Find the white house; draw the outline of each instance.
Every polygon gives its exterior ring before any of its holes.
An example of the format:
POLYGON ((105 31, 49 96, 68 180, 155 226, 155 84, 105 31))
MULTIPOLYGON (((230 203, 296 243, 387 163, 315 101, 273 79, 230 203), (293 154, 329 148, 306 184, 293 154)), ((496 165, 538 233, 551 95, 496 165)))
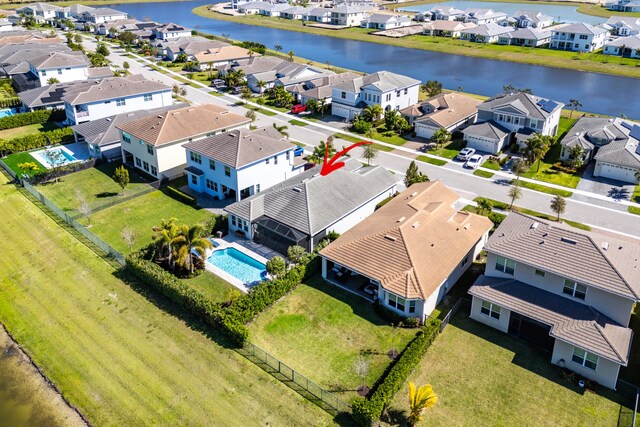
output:
POLYGON ((385 30, 404 27, 412 25, 411 19, 406 15, 398 14, 394 15, 379 13, 374 13, 362 20, 360 26, 364 28, 369 28, 381 30, 385 30))
POLYGON ((108 8, 91 8, 91 10, 87 10, 82 13, 79 18, 81 21, 95 24, 104 23, 121 20, 124 20, 128 18, 128 14, 114 9, 108 8))
POLYGON ((583 23, 577 23, 554 27, 552 31, 550 46, 553 49, 566 50, 582 52, 592 52, 603 48, 608 36, 609 32, 604 28, 583 23))
POLYGON ((466 15, 465 11, 452 7, 433 6, 425 15, 425 16, 429 15, 430 19, 436 21, 434 20, 455 21, 460 21, 464 20, 466 15))
POLYGON ((302 104, 306 104, 311 99, 315 100, 328 106, 332 101, 332 88, 336 85, 345 82, 351 81, 359 76, 358 74, 350 72, 344 72, 346 73, 335 74, 324 76, 316 79, 312 79, 304 82, 287 87, 287 91, 293 94, 296 100, 302 104))
POLYGON ((540 29, 551 26, 553 23, 553 17, 540 12, 524 11, 517 11, 513 16, 514 20, 516 21, 516 25, 520 28, 535 28, 540 29))
POLYGON ((206 70, 213 69, 233 63, 235 61, 248 59, 260 55, 247 49, 237 46, 229 45, 215 48, 208 48, 195 54, 194 57, 198 64, 196 68, 200 70, 206 70))
POLYGON ((551 363, 570 370, 607 388, 616 389, 619 368, 628 365, 633 333, 629 325, 632 310, 640 295, 640 243, 635 239, 620 240, 614 236, 585 231, 511 212, 488 240, 485 246, 487 257, 485 273, 479 277, 469 291, 473 298, 470 318, 504 332, 535 342, 550 352, 551 363))
POLYGON ((221 107, 209 104, 193 107, 187 107, 143 118, 116 126, 121 132, 121 149, 123 162, 130 164, 158 179, 167 178, 171 179, 184 174, 184 168, 186 164, 183 146, 190 142, 210 137, 219 133, 248 126, 250 120, 221 107))
POLYGON ((332 10, 331 8, 317 7, 313 8, 309 11, 303 16, 303 20, 319 23, 327 24, 331 22, 332 10))
POLYGON ((106 78, 99 81, 88 81, 84 84, 75 86, 64 95, 63 100, 68 124, 72 125, 113 115, 133 111, 168 106, 172 104, 171 87, 154 81, 147 80, 141 75, 131 75, 126 77, 116 77, 106 78))
POLYGON ((157 39, 163 40, 165 41, 182 37, 186 37, 191 36, 191 30, 183 26, 172 23, 168 23, 154 28, 153 27, 152 32, 153 36, 157 39))
POLYGON ((607 9, 612 10, 624 12, 640 12, 640 2, 632 0, 617 0, 615 1, 606 3, 605 6, 607 9))
POLYGON ((41 24, 53 21, 56 17, 56 13, 64 8, 48 3, 44 3, 40 2, 38 3, 30 4, 16 9, 16 11, 19 15, 21 13, 28 17, 33 17, 36 22, 41 24))
POLYGON ((636 35, 634 36, 620 37, 606 43, 603 50, 603 53, 609 55, 614 55, 632 58, 640 58, 640 35, 636 35))
POLYGON ((481 252, 493 224, 488 218, 464 211, 457 211, 454 206, 459 199, 458 195, 438 181, 415 184, 405 190, 375 212, 320 251, 323 279, 336 283, 350 281, 357 290, 363 285, 371 285, 374 299, 397 314, 407 317, 416 317, 422 321, 429 316, 481 252))
POLYGON ((355 158, 345 158, 345 166, 325 176, 320 175, 319 165, 270 188, 226 207, 225 211, 229 214, 229 232, 243 236, 266 246, 285 255, 289 246, 299 245, 310 251, 331 231, 344 233, 373 213, 377 204, 394 194, 401 178, 379 166, 365 167, 355 158))
POLYGON ((611 33, 620 36, 631 36, 640 34, 640 18, 634 17, 612 16, 606 23, 607 26, 611 27, 611 33))
POLYGON ((341 5, 331 9, 331 13, 330 24, 350 27, 355 26, 359 26, 364 19, 368 17, 371 10, 371 7, 357 6, 341 5))
POLYGON ((499 36, 498 40, 498 44, 534 47, 540 47, 549 44, 551 40, 551 32, 549 29, 527 28, 520 28, 515 31, 506 33, 499 36))
POLYGON ((40 86, 46 86, 49 79, 55 78, 60 83, 82 80, 87 80, 89 76, 88 58, 82 52, 58 52, 46 53, 40 57, 29 60, 29 68, 31 73, 38 78, 40 82, 40 86))
POLYGON ((480 25, 460 31, 460 39, 480 43, 497 43, 500 37, 516 30, 512 27, 508 26, 506 27, 494 23, 480 25))
POLYGON ((492 9, 485 9, 471 8, 465 10, 465 16, 464 18, 465 22, 469 22, 474 23, 477 25, 484 25, 494 23, 496 23, 508 17, 506 13, 493 11, 492 9))
POLYGON ((332 114, 352 120, 355 115, 360 114, 367 105, 379 105, 385 110, 400 110, 418 102, 420 81, 409 77, 385 71, 380 71, 334 85, 332 92, 332 114))
POLYGON ((438 129, 443 128, 450 132, 461 130, 470 125, 475 123, 477 115, 477 106, 482 102, 476 98, 457 93, 450 93, 446 94, 439 94, 419 104, 411 106, 399 111, 407 120, 410 125, 414 125, 416 136, 424 138, 431 138, 438 129))
POLYGON ((265 190, 302 172, 306 162, 300 157, 294 157, 294 147, 281 133, 270 125, 256 130, 242 129, 233 130, 210 137, 190 142, 185 145, 188 179, 189 187, 196 192, 207 194, 217 199, 230 199, 238 201, 265 190))
POLYGON ((435 21, 426 22, 423 26, 425 35, 458 38, 461 36, 462 31, 475 28, 478 26, 473 23, 467 23, 460 21, 437 20, 435 21))
POLYGON ((312 8, 300 6, 291 6, 281 11, 280 14, 281 17, 287 19, 295 19, 302 20, 309 12, 312 8))

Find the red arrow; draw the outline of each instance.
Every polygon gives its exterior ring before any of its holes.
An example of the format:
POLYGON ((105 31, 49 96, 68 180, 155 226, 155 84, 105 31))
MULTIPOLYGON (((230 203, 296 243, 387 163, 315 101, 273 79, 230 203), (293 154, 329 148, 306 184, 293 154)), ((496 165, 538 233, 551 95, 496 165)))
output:
POLYGON ((344 156, 347 152, 359 146, 364 145, 372 144, 372 142, 365 141, 361 141, 350 146, 337 153, 328 161, 328 152, 330 144, 326 144, 326 148, 325 153, 324 160, 320 174, 321 176, 325 176, 336 170, 341 168, 346 164, 343 162, 335 162, 340 158, 344 156))

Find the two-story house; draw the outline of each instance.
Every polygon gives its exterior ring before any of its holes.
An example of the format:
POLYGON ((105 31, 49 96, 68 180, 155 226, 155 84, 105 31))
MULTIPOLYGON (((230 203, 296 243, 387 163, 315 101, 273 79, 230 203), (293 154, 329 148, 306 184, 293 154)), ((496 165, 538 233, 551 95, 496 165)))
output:
POLYGON ((464 138, 468 146, 477 150, 495 154, 499 153, 508 144, 515 142, 520 146, 535 133, 553 136, 557 134, 561 110, 565 104, 521 92, 507 94, 502 94, 489 99, 478 106, 477 122, 463 130, 464 138))
POLYGON ((254 130, 243 128, 226 132, 210 137, 190 142, 185 145, 189 188, 197 192, 207 194, 217 199, 230 198, 234 201, 239 201, 275 185, 302 172, 305 164, 301 157, 295 157, 293 145, 277 130, 272 125, 254 130))
POLYGON ((409 77, 385 71, 380 71, 367 75, 358 77, 350 81, 342 82, 334 86, 332 90, 332 114, 352 120, 355 115, 360 114, 367 105, 379 105, 385 110, 399 110, 417 103, 419 91, 420 81, 409 77))
POLYGON ((38 3, 30 4, 16 9, 17 14, 22 14, 26 17, 32 17, 37 23, 42 24, 49 22, 53 22, 56 17, 56 13, 62 10, 64 8, 47 3, 40 2, 38 3))
POLYGON ((458 93, 452 93, 442 94, 442 93, 417 104, 400 110, 401 115, 406 118, 409 125, 414 126, 416 136, 424 138, 431 138, 438 129, 443 128, 450 132, 461 130, 470 125, 475 123, 477 115, 477 106, 482 102, 476 98, 458 93))
POLYGON ((483 24, 460 31, 460 39, 478 43, 497 43, 500 37, 515 31, 514 27, 508 26, 504 26, 494 23, 487 24, 483 24))
POLYGON ((554 27, 552 30, 550 48, 554 49, 575 51, 582 52, 593 52, 602 49, 608 37, 609 33, 606 29, 599 26, 593 26, 589 24, 581 23, 576 23, 554 27))
POLYGON ((432 20, 457 21, 464 21, 466 14, 464 10, 458 9, 454 7, 450 7, 434 6, 424 15, 432 20))
POLYGON ((452 288, 482 250, 492 226, 492 222, 485 217, 456 209, 459 196, 439 181, 413 184, 371 215, 339 237, 320 252, 322 259, 322 275, 325 280, 354 289, 360 289, 364 285, 369 287, 369 292, 383 305, 394 312, 406 317, 418 317, 421 321, 431 314, 437 305, 452 288))
POLYGON ((616 0, 614 1, 605 3, 605 7, 610 10, 618 11, 623 12, 640 12, 640 2, 633 0, 616 0))
POLYGON ((620 367, 628 365, 633 331, 628 327, 633 306, 640 300, 640 241, 573 229, 563 224, 554 224, 514 212, 509 214, 489 239, 485 247, 487 258, 485 274, 479 277, 469 291, 472 296, 471 318, 509 334, 522 337, 551 351, 551 363, 575 372, 608 388, 615 389, 620 367))
POLYGON ((469 22, 473 23, 477 25, 483 25, 487 24, 496 23, 506 18, 507 18, 507 14, 502 12, 497 12, 491 9, 471 8, 465 10, 465 22, 469 22))
POLYGON ((407 15, 397 14, 374 13, 362 20, 360 26, 364 28, 369 28, 381 30, 386 30, 404 27, 412 25, 412 21, 407 15))
POLYGON ((303 20, 308 21, 319 23, 325 23, 327 24, 331 22, 332 9, 323 7, 314 7, 303 16, 303 20))
POLYGON ((122 12, 114 9, 108 8, 93 8, 83 12, 78 19, 84 22, 95 24, 110 22, 127 19, 129 15, 125 12, 122 12))
POLYGON ((371 10, 371 7, 341 5, 331 9, 331 13, 330 24, 350 27, 355 26, 359 26, 364 19, 368 17, 371 10))
POLYGON ((46 53, 39 57, 28 60, 30 72, 39 80, 39 86, 47 86, 49 80, 54 79, 61 83, 90 79, 89 59, 81 52, 67 52, 55 51, 57 52, 46 53))
POLYGON ((157 39, 166 41, 168 40, 191 36, 191 31, 190 29, 180 25, 172 23, 169 23, 155 27, 151 30, 153 36, 157 39))
POLYGON ((159 179, 167 178, 171 179, 184 174, 186 163, 183 145, 190 142, 207 138, 226 131, 248 126, 250 120, 245 117, 231 112, 225 108, 210 104, 206 104, 195 107, 188 107, 138 119, 116 126, 121 132, 121 149, 123 161, 159 179))
POLYGON ((106 78, 99 81, 89 81, 81 85, 75 85, 67 90, 63 98, 67 124, 73 125, 122 113, 144 109, 158 108, 171 105, 173 102, 171 92, 171 87, 154 81, 147 80, 141 75, 130 75, 126 77, 116 77, 106 78))
POLYGON ((516 22, 517 27, 522 28, 534 28, 541 29, 553 25, 553 17, 540 12, 524 11, 518 11, 512 16, 516 22))

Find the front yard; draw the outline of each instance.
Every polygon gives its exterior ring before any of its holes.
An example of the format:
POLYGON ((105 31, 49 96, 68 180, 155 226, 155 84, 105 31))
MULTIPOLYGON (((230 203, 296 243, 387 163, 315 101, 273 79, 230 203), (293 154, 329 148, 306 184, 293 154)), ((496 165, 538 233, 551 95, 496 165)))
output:
MULTIPOLYGON (((353 368, 356 358, 361 354, 366 355, 370 368, 366 382, 370 388, 391 362, 386 353, 391 350, 393 329, 388 322, 376 313, 372 304, 357 296, 342 290, 317 278, 312 278, 258 317, 250 326, 250 340, 255 344, 313 381, 333 392, 347 403, 357 397, 356 390, 362 381, 353 368)), ((415 335, 418 330, 397 328, 395 338, 395 350, 400 352, 415 335)))
POLYGON ((440 400, 426 415, 424 425, 471 426, 522 426, 526 425, 547 426, 616 426, 621 405, 618 394, 599 387, 597 394, 587 392, 583 394, 577 386, 564 379, 560 369, 549 362, 550 355, 531 344, 498 331, 469 319, 462 309, 430 348, 419 366, 410 377, 396 397, 389 412, 392 425, 405 424, 408 411, 408 381, 414 382, 417 386, 430 383, 440 400))

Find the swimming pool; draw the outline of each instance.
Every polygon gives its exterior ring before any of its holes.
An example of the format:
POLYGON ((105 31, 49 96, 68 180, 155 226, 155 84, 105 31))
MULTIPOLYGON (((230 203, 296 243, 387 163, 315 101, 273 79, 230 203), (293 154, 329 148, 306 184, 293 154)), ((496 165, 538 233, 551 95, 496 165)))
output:
POLYGON ((241 281, 245 284, 248 284, 265 280, 266 276, 266 266, 259 261, 234 248, 227 248, 225 249, 217 250, 212 253, 207 260, 208 262, 241 281))
POLYGON ((56 148, 41 150, 31 153, 31 155, 39 161, 43 165, 49 169, 55 165, 60 166, 79 161, 78 159, 74 157, 73 153, 65 147, 56 147, 56 148))
POLYGON ((1 118, 14 115, 14 110, 12 109, 0 109, 0 118, 1 118))

